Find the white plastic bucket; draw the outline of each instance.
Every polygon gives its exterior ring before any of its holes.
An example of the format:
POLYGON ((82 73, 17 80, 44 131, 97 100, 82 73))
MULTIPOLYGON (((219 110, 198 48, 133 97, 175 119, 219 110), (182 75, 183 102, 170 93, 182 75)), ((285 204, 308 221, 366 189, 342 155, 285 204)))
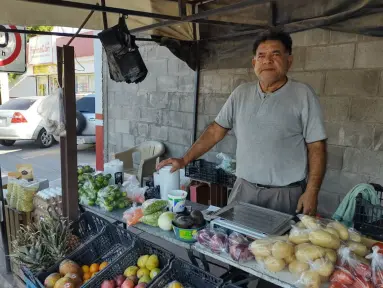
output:
POLYGON ((168 199, 168 195, 172 190, 176 190, 180 189, 180 174, 179 170, 173 173, 169 173, 172 168, 172 166, 165 166, 159 170, 160 186, 161 199, 166 200, 168 199))
POLYGON ((185 204, 186 200, 187 192, 182 190, 174 190, 169 193, 168 192, 169 211, 176 212, 174 213, 183 212, 185 208, 185 204))

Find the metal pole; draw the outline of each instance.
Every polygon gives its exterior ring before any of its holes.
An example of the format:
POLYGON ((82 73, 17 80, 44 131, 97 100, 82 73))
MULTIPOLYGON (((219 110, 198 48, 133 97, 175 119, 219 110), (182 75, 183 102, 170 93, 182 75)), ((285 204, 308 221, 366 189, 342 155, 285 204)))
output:
MULTIPOLYGON (((197 30, 196 32, 197 27, 196 23, 193 23, 193 37, 196 44, 196 52, 195 50, 196 64, 195 78, 194 87, 194 107, 193 130, 193 134, 192 145, 197 139, 197 135, 198 115, 198 111, 199 93, 200 73, 200 58, 199 43, 197 37, 197 30)), ((193 13, 195 13, 195 5, 193 5, 193 13)))
MULTIPOLYGON (((95 11, 93 9, 85 19, 81 25, 76 32, 74 36, 72 36, 72 37, 67 44, 69 46, 72 42, 77 36, 88 21, 91 17, 95 11)), ((98 6, 98 3, 97 4, 98 6)))
MULTIPOLYGON (((106 12, 102 12, 103 21, 104 29, 104 30, 108 29, 108 25, 107 16, 106 12)), ((106 6, 106 0, 101 0, 101 6, 104 7, 106 6)))
POLYGON ((11 268, 9 256, 10 247, 8 247, 8 243, 6 227, 5 212, 5 206, 4 202, 5 202, 2 185, 3 186, 2 182, 1 173, 1 166, 0 168, 0 200, 1 208, 0 206, 1 212, 1 223, 0 228, 2 239, 5 257, 6 270, 8 274, 9 273, 11 272, 11 268))

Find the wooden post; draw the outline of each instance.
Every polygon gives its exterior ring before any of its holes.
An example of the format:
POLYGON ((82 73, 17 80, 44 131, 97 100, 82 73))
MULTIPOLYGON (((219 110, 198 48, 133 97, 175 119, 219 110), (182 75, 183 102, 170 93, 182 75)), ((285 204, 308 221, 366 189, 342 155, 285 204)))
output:
POLYGON ((64 79, 62 81, 64 89, 64 93, 63 98, 66 123, 66 137, 60 137, 61 168, 62 186, 63 196, 62 200, 63 208, 63 215, 68 217, 73 221, 78 219, 78 196, 77 173, 77 146, 76 123, 76 106, 75 83, 75 71, 74 48, 71 46, 64 46, 59 54, 60 49, 58 47, 58 60, 61 53, 63 61, 64 67, 58 63, 58 73, 61 71, 62 78, 61 78, 59 73, 59 80, 64 79))

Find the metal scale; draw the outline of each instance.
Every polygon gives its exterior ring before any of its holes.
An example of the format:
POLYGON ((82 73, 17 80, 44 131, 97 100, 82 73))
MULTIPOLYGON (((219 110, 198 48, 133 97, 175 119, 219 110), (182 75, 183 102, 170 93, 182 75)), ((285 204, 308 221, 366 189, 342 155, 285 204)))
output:
POLYGON ((295 223, 293 220, 294 216, 277 211, 257 206, 242 202, 235 201, 214 213, 210 217, 211 221, 210 224, 211 228, 222 228, 237 232, 255 239, 264 238, 270 236, 281 236, 290 229, 291 225, 295 223))

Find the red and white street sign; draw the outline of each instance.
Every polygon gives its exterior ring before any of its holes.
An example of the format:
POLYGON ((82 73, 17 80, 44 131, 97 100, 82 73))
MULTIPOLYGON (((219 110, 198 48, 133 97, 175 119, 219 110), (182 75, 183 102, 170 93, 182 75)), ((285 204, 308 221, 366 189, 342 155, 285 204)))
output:
POLYGON ((7 72, 24 73, 26 70, 26 41, 25 34, 16 33, 12 33, 1 31, 1 28, 10 29, 24 29, 24 27, 17 27, 13 25, 0 25, 0 72, 7 72))

